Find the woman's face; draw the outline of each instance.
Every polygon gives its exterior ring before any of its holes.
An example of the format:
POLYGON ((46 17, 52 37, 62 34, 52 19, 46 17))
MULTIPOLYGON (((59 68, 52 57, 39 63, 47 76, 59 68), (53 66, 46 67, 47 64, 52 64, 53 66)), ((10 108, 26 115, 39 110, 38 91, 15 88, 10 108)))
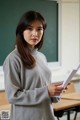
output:
POLYGON ((25 40, 30 46, 31 47, 33 47, 39 43, 43 35, 44 29, 43 31, 43 26, 41 22, 37 20, 34 21, 28 26, 26 30, 24 30, 23 35, 23 36, 25 40))

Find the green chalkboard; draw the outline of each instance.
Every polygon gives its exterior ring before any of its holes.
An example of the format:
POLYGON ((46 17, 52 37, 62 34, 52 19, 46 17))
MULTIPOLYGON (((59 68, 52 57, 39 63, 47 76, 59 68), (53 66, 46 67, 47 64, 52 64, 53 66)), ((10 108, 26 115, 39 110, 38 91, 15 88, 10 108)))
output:
POLYGON ((39 12, 43 15, 46 20, 47 24, 47 28, 45 34, 45 41, 43 46, 41 50, 46 56, 48 61, 50 62, 54 61, 58 61, 58 5, 56 1, 40 0, 12 0, 14 1, 10 0, 0 0, 0 65, 2 65, 7 55, 14 49, 15 41, 16 36, 15 35, 16 26, 17 26, 19 20, 23 13, 29 10, 35 10, 39 12))

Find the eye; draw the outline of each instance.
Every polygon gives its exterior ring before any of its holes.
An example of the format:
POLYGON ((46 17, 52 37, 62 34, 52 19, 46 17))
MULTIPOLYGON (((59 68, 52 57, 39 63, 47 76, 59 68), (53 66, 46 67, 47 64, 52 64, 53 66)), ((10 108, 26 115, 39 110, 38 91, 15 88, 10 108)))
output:
POLYGON ((33 29, 33 28, 29 26, 28 28, 27 26, 27 30, 28 30, 32 31, 33 29))
POLYGON ((43 30, 43 28, 39 28, 36 30, 41 31, 43 30))

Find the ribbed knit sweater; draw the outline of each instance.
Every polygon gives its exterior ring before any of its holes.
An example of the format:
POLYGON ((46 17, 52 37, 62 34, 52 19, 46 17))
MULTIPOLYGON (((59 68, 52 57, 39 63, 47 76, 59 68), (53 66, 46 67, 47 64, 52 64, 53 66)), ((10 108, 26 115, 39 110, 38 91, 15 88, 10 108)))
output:
MULTIPOLYGON (((47 62, 45 57, 42 53, 35 49, 31 51, 32 56, 35 58, 36 62, 35 68, 29 69, 24 66, 19 53, 18 52, 17 48, 15 48, 7 57, 5 61, 4 60, 3 68, 4 72, 5 88, 6 93, 7 97, 8 100, 11 105, 11 111, 10 120, 54 120, 54 114, 51 108, 51 99, 48 93, 47 85, 51 83, 51 73, 48 67, 47 62)), ((53 99, 55 99, 54 96, 53 99)))

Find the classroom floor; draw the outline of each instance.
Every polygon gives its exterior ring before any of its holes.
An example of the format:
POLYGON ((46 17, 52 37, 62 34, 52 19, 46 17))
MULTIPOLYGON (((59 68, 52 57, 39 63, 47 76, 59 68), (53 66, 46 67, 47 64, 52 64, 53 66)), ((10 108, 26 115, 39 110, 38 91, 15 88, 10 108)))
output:
MULTIPOLYGON (((67 116, 65 114, 63 117, 59 118, 61 120, 67 120, 67 116)), ((74 120, 74 115, 75 113, 74 112, 70 114, 72 115, 70 117, 72 118, 69 120, 74 120)), ((78 112, 76 120, 80 120, 80 112, 78 112)), ((57 118, 54 119, 57 120, 57 118)))

